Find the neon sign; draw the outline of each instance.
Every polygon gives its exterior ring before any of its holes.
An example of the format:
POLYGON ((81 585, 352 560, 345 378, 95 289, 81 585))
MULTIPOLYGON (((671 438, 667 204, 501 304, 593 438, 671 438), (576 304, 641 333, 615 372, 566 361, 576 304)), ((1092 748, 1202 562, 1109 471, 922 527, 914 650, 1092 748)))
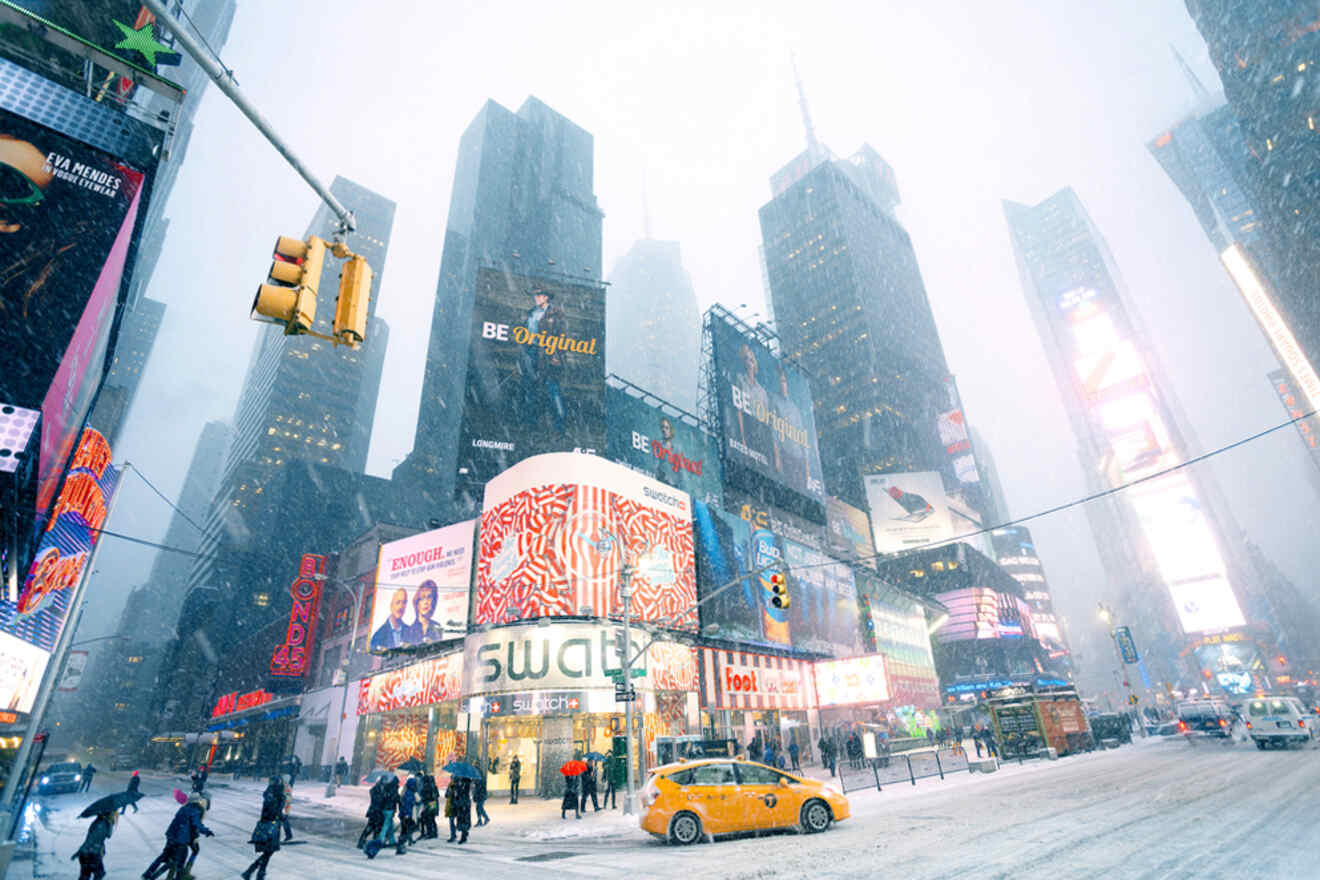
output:
POLYGON ((314 644, 322 585, 316 576, 325 574, 327 562, 327 557, 313 554, 304 554, 301 559, 298 576, 290 586, 293 603, 284 642, 275 649, 270 666, 270 675, 285 679, 300 678, 306 673, 314 644))

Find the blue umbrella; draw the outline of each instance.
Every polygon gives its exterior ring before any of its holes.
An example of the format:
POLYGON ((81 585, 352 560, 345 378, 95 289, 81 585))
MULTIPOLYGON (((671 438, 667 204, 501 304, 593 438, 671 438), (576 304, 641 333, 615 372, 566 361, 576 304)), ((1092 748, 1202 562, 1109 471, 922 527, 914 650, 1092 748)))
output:
POLYGON ((479 779, 481 775, 480 771, 471 764, 465 762, 455 761, 447 764, 443 767, 443 771, 454 777, 473 779, 479 779))
POLYGON ((584 756, 585 760, 592 761, 607 761, 609 756, 595 751, 590 751, 584 756))

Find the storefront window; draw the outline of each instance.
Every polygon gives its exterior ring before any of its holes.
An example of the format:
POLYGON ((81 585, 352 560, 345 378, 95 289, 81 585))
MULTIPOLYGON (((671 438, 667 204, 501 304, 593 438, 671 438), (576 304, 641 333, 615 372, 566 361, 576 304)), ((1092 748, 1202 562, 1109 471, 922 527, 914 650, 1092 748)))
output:
POLYGON ((541 737, 541 719, 537 717, 510 717, 486 719, 486 757, 489 774, 487 782, 488 790, 506 791, 510 788, 509 767, 516 755, 520 763, 520 784, 524 790, 533 788, 538 777, 539 742, 541 737))

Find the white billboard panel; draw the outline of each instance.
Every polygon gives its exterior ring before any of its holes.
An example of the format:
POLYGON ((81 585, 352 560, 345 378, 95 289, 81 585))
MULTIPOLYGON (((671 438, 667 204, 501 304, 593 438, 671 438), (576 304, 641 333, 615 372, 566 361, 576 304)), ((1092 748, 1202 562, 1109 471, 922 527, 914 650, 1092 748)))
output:
POLYGON ((941 476, 937 471, 897 474, 873 475, 865 476, 865 486, 876 550, 881 553, 895 553, 953 539, 955 532, 941 476))
POLYGON ((468 520, 381 545, 371 626, 370 650, 377 652, 459 637, 466 635, 473 554, 475 520, 468 520))

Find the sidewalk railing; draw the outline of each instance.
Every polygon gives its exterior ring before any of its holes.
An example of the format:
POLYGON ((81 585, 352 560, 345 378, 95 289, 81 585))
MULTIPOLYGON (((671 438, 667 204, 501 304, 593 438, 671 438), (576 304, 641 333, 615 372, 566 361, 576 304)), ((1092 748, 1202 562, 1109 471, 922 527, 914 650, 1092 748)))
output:
POLYGON ((915 786, 917 779, 938 776, 941 780, 949 773, 969 770, 965 751, 954 749, 919 749, 861 761, 857 764, 843 763, 837 766, 840 783, 845 793, 872 787, 882 791, 884 785, 906 781, 915 786))

